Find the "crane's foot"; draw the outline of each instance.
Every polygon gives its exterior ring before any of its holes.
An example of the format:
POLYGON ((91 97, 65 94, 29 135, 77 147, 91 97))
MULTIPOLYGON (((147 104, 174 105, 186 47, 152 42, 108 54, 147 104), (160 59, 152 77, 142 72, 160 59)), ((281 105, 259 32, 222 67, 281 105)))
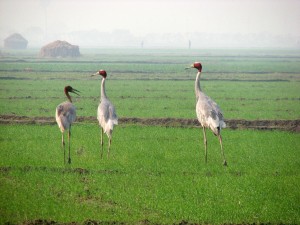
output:
POLYGON ((69 158, 68 161, 69 164, 71 164, 71 158, 69 158))
POLYGON ((223 165, 226 166, 227 166, 227 164, 226 160, 224 160, 223 165))

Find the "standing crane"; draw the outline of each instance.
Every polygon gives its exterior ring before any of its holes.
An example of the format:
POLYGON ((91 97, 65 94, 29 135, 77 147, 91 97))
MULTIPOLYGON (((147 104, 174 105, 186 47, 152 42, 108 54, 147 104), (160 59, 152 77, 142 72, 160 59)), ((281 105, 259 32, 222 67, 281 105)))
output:
POLYGON ((80 92, 70 86, 66 86, 64 89, 64 92, 67 97, 69 101, 64 102, 60 104, 56 107, 56 121, 61 131, 62 135, 62 146, 64 150, 64 164, 65 162, 65 148, 64 135, 64 131, 68 130, 69 153, 68 163, 70 164, 71 163, 70 152, 70 146, 71 126, 74 121, 75 121, 76 117, 76 109, 72 102, 71 95, 70 97, 69 92, 76 93, 74 94, 80 95, 76 92, 80 92))
POLYGON ((118 125, 118 117, 117 117, 115 108, 108 98, 105 91, 105 83, 107 75, 106 71, 104 70, 99 70, 98 72, 92 75, 93 76, 99 75, 102 76, 101 88, 101 92, 100 103, 98 107, 97 114, 97 118, 101 127, 101 159, 103 155, 103 132, 106 133, 109 139, 107 157, 109 158, 111 142, 112 142, 112 134, 114 126, 114 125, 118 125))
POLYGON ((219 106, 201 90, 200 83, 200 78, 202 70, 202 66, 200 62, 196 62, 186 69, 193 68, 197 69, 198 71, 195 82, 196 107, 196 111, 197 117, 203 129, 204 140, 205 150, 205 161, 207 164, 207 145, 206 132, 206 128, 210 128, 214 134, 218 137, 220 144, 221 148, 221 152, 223 159, 223 165, 227 167, 227 164, 223 148, 222 143, 221 129, 226 127, 224 120, 223 115, 219 106))

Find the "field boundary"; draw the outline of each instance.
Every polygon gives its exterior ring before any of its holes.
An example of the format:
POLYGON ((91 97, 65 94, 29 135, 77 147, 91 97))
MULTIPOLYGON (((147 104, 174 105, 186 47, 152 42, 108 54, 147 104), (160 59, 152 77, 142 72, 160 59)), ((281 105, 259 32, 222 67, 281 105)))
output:
MULTIPOLYGON (((294 120, 255 120, 233 119, 228 119, 224 121, 226 122, 227 128, 232 129, 248 129, 271 130, 282 130, 296 132, 300 132, 300 119, 294 120)), ((156 126, 177 127, 199 127, 200 125, 197 119, 173 118, 143 118, 127 117, 119 118, 119 124, 132 124, 156 126)), ((34 124, 47 125, 56 124, 55 117, 34 117, 11 115, 0 115, 0 124, 34 124)), ((93 116, 81 116, 77 118, 76 123, 98 123, 97 119, 93 116)))

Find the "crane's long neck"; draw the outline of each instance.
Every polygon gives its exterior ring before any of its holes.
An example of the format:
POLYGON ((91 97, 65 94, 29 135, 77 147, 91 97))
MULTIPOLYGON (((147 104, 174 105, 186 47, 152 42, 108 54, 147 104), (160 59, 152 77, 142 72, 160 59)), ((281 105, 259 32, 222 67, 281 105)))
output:
POLYGON ((195 94, 197 98, 198 98, 200 94, 202 91, 200 85, 200 79, 201 73, 202 72, 198 71, 195 82, 195 94))
POLYGON ((67 90, 65 93, 70 102, 72 103, 72 101, 71 97, 68 92, 67 90))
POLYGON ((106 98, 107 96, 106 97, 105 86, 105 78, 102 78, 101 89, 101 98, 106 98))

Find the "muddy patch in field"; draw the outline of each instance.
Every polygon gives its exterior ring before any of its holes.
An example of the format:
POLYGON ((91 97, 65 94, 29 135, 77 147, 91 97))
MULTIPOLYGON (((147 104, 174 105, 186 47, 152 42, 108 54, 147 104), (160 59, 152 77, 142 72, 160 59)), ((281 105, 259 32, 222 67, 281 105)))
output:
MULTIPOLYGON (((300 120, 243 120, 241 119, 239 120, 230 119, 225 121, 228 128, 233 129, 250 129, 271 130, 276 129, 289 131, 300 132, 300 120)), ((145 125, 173 127, 199 127, 200 125, 197 119, 193 119, 171 118, 120 118, 120 123, 131 124, 140 124, 145 125)))
MULTIPOLYGON (((300 132, 300 119, 296 120, 253 120, 233 119, 229 119, 225 121, 228 128, 233 129, 249 129, 272 130, 276 129, 296 132, 300 132)), ((199 127, 200 125, 197 119, 171 118, 137 118, 133 117, 131 118, 127 117, 119 118, 119 124, 136 124, 148 126, 155 126, 178 127, 199 127)), ((56 124, 55 117, 32 117, 12 115, 0 115, 0 124, 56 124)), ((78 117, 75 123, 98 123, 95 116, 87 116, 85 117, 78 117)))

